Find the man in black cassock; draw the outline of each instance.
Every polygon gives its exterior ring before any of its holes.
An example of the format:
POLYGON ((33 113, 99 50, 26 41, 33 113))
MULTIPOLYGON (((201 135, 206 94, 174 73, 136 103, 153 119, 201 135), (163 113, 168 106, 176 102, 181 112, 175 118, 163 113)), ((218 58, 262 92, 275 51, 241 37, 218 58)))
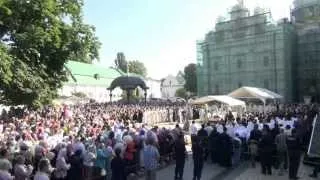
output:
POLYGON ((193 174, 193 180, 200 180, 202 175, 202 171, 204 163, 204 152, 205 152, 201 141, 197 135, 196 137, 195 135, 194 140, 192 143, 192 152, 194 165, 193 174))
POLYGON ((183 174, 185 163, 186 153, 186 149, 184 140, 184 136, 182 132, 179 132, 178 137, 178 138, 175 143, 174 149, 175 149, 176 160, 175 175, 175 180, 182 180, 183 178, 183 174))
POLYGON ((218 147, 219 133, 217 131, 216 127, 213 127, 213 129, 209 136, 209 149, 211 156, 212 163, 217 163, 218 161, 218 147))
POLYGON ((223 128, 223 132, 219 137, 219 162, 221 166, 226 167, 231 167, 232 165, 232 142, 231 138, 227 133, 227 128, 225 127, 223 128))

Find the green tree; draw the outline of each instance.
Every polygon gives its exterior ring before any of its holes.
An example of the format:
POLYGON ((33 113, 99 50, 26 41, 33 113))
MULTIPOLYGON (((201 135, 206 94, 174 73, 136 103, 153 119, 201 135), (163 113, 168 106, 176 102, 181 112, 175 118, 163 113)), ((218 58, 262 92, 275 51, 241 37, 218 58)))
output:
POLYGON ((196 64, 192 63, 191 63, 185 67, 184 70, 184 74, 185 84, 184 86, 186 90, 192 93, 196 93, 197 91, 197 79, 196 68, 196 64))
POLYGON ((57 97, 57 89, 61 88, 63 82, 67 80, 67 73, 64 66, 67 60, 72 59, 90 63, 93 59, 98 59, 98 51, 100 44, 95 36, 93 27, 83 23, 82 12, 83 0, 0 0, 0 93, 2 103, 13 105, 25 104, 26 105, 40 106, 44 104, 50 103, 53 98, 57 97))
POLYGON ((72 93, 72 95, 80 98, 86 98, 87 96, 85 93, 81 92, 76 92, 72 93))
POLYGON ((186 99, 187 97, 187 92, 185 88, 180 88, 176 90, 175 95, 177 97, 183 98, 186 99))
POLYGON ((129 70, 130 73, 134 73, 140 75, 144 77, 146 77, 147 73, 147 70, 144 64, 144 63, 141 62, 137 60, 132 60, 134 61, 129 61, 129 62, 128 66, 129 70))
POLYGON ((127 63, 124 53, 120 52, 118 53, 117 54, 115 61, 115 67, 119 69, 124 72, 127 72, 127 65, 128 61, 127 63))

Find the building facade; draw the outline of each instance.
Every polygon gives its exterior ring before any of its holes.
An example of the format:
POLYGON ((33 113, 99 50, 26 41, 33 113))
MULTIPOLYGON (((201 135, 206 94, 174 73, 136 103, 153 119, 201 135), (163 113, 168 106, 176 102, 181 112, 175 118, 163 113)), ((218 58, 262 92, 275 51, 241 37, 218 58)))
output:
POLYGON ((238 4, 231 8, 229 19, 219 18, 215 26, 215 30, 207 33, 204 40, 197 42, 197 64, 198 92, 198 96, 227 94, 236 89, 243 86, 249 86, 265 88, 278 93, 284 96, 286 101, 290 101, 294 100, 295 94, 294 88, 295 86, 293 76, 295 70, 293 66, 295 59, 294 53, 296 48, 295 29, 294 25, 287 19, 283 19, 277 22, 273 21, 270 11, 260 8, 256 8, 251 16, 248 9, 242 4, 238 4))
POLYGON ((294 0, 294 9, 291 10, 292 20, 295 25, 297 33, 297 54, 296 73, 297 91, 297 98, 301 101, 305 98, 303 97, 309 96, 314 101, 320 101, 320 59, 319 61, 320 54, 320 0, 294 0))
POLYGON ((146 78, 146 85, 149 89, 147 91, 147 97, 150 98, 160 98, 162 97, 161 90, 161 80, 158 80, 150 78, 146 78))
MULTIPOLYGON (((109 93, 107 89, 110 85, 113 80, 118 77, 122 75, 122 73, 116 69, 112 68, 105 68, 97 65, 84 63, 73 61, 68 61, 66 65, 68 69, 69 73, 68 77, 68 81, 64 83, 62 88, 58 92, 60 96, 71 96, 75 93, 81 93, 85 94, 88 98, 93 99, 98 102, 106 102, 110 101, 109 93)), ((113 92, 112 100, 121 100, 122 91, 120 88, 116 88, 113 92)))
MULTIPOLYGON (((83 63, 75 61, 69 61, 66 65, 68 69, 69 73, 68 80, 58 92, 60 96, 71 96, 75 93, 84 93, 88 98, 93 99, 98 102, 110 102, 110 94, 107 89, 110 85, 112 81, 119 76, 128 75, 120 70, 111 67, 107 68, 92 64, 83 63)), ((147 98, 161 98, 161 81, 150 78, 145 78, 136 74, 130 73, 129 72, 128 76, 139 76, 146 84, 149 89, 147 91, 147 98)), ((122 90, 119 88, 117 88, 112 91, 112 101, 116 101, 121 99, 123 94, 122 90)), ((140 88, 138 88, 140 97, 144 97, 144 91, 140 88)))
POLYGON ((166 77, 162 79, 161 86, 161 97, 164 98, 168 99, 176 97, 175 94, 177 90, 184 87, 185 81, 182 72, 180 72, 176 75, 178 76, 169 75, 166 77))

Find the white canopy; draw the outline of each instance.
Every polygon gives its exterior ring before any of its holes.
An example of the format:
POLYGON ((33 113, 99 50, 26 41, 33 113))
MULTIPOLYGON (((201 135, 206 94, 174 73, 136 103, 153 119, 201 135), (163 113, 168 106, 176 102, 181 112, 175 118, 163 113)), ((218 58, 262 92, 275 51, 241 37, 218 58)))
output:
POLYGON ((217 101, 221 103, 226 104, 230 106, 245 106, 245 102, 228 96, 224 95, 220 95, 218 96, 205 96, 197 99, 192 102, 192 104, 205 104, 210 102, 217 101))
POLYGON ((280 95, 269 90, 263 88, 249 87, 242 87, 240 88, 235 90, 228 95, 234 98, 252 98, 259 99, 265 103, 266 100, 271 99, 280 99, 284 98, 280 95))

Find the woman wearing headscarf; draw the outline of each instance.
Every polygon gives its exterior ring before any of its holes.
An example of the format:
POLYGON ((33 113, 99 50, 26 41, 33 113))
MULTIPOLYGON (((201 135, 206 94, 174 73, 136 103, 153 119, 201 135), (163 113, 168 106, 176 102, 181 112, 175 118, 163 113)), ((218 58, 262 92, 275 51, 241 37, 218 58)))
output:
POLYGON ((30 165, 26 166, 25 163, 25 157, 20 155, 20 156, 17 157, 15 166, 14 167, 14 172, 15 180, 25 180, 29 179, 29 178, 31 175, 33 171, 33 167, 30 165))
POLYGON ((1 158, 0 161, 0 179, 3 180, 12 180, 15 178, 12 176, 11 175, 9 171, 12 169, 12 166, 9 160, 5 159, 6 158, 1 158))
POLYGON ((38 170, 35 175, 34 178, 34 180, 50 180, 50 175, 52 171, 51 164, 50 166, 50 161, 48 159, 44 158, 39 161, 38 170))
POLYGON ((129 135, 128 135, 124 137, 125 146, 126 146, 124 154, 124 159, 126 162, 127 168, 128 166, 127 171, 129 171, 125 173, 128 173, 126 174, 133 173, 135 172, 134 163, 135 165, 134 158, 135 157, 134 155, 136 151, 135 144, 132 137, 129 135))
POLYGON ((68 149, 64 148, 59 151, 58 156, 56 160, 56 169, 54 173, 54 177, 58 180, 65 180, 67 176, 67 172, 70 168, 70 164, 67 164, 67 150, 68 149))
POLYGON ((102 176, 106 176, 106 166, 108 162, 109 157, 111 156, 111 152, 107 150, 109 149, 107 147, 106 149, 103 143, 99 143, 97 146, 96 157, 97 157, 95 161, 95 167, 97 167, 101 175, 102 176))
POLYGON ((96 158, 96 150, 94 145, 93 144, 89 144, 87 150, 84 155, 83 163, 84 165, 84 170, 85 168, 84 173, 85 173, 84 176, 90 178, 94 176, 95 175, 94 170, 94 165, 96 158))

